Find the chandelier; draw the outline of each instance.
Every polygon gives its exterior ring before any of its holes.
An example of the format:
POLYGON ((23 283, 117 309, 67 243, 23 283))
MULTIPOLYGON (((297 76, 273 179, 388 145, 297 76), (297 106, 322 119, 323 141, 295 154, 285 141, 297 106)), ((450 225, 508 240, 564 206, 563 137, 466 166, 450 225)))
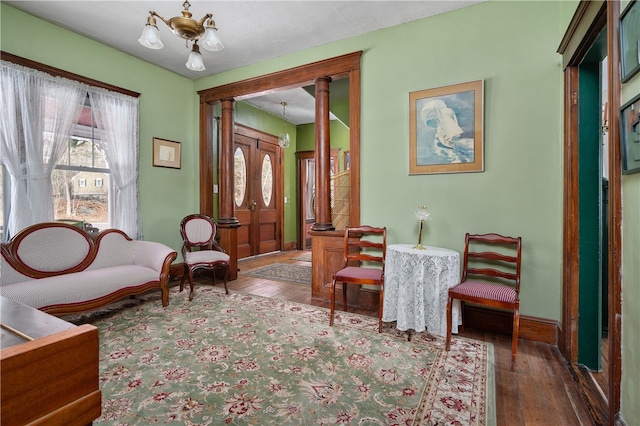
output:
POLYGON ((205 69, 200 51, 200 46, 209 51, 218 51, 223 49, 223 45, 216 33, 217 29, 210 13, 206 14, 203 18, 198 21, 192 19, 192 15, 189 11, 190 3, 186 0, 183 4, 182 16, 174 17, 168 20, 158 14, 154 10, 149 12, 150 16, 148 18, 142 34, 138 41, 142 45, 151 49, 160 49, 164 47, 156 23, 156 17, 163 21, 178 37, 185 39, 187 47, 190 40, 193 42, 192 48, 186 65, 190 70, 197 71, 204 71, 205 69))
POLYGON ((278 143, 280 147, 285 148, 289 147, 290 145, 290 137, 286 130, 285 125, 286 127, 286 118, 285 120, 286 113, 285 108, 286 110, 287 103, 285 102, 281 102, 283 109, 282 120, 283 118, 283 128, 281 133, 279 134, 278 139, 278 143))

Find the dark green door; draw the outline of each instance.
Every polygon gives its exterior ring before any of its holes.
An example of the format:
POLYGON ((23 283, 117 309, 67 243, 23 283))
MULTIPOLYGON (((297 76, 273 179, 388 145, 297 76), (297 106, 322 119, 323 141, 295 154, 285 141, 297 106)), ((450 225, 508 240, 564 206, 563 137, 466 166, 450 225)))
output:
POLYGON ((578 362, 593 370, 601 370, 602 308, 602 288, 603 252, 603 212, 602 128, 603 106, 602 99, 602 79, 600 50, 597 41, 584 63, 580 65, 579 82, 579 239, 579 309, 578 332, 578 362))

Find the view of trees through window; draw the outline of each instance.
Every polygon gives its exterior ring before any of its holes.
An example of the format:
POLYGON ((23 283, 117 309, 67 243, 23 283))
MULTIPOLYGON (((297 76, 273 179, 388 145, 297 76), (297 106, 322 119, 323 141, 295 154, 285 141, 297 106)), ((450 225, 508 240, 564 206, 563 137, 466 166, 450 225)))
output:
POLYGON ((99 141, 87 138, 73 137, 69 143, 67 151, 56 167, 52 175, 52 188, 54 197, 55 219, 69 221, 84 221, 89 231, 100 230, 109 227, 108 211, 109 199, 109 172, 104 152, 99 141))

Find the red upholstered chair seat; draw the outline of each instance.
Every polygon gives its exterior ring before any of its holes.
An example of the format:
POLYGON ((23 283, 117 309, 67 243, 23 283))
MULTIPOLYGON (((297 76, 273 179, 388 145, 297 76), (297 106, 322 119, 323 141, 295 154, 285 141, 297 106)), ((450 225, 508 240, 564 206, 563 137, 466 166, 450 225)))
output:
POLYGON ((458 296, 467 296, 510 303, 515 303, 516 299, 516 292, 514 288, 509 286, 477 281, 467 281, 456 286, 451 293, 455 299, 458 296))
POLYGON ((354 280, 359 281, 371 281, 371 284, 379 284, 382 278, 382 269, 375 268, 357 267, 347 267, 337 272, 336 271, 335 279, 338 281, 350 281, 354 280))

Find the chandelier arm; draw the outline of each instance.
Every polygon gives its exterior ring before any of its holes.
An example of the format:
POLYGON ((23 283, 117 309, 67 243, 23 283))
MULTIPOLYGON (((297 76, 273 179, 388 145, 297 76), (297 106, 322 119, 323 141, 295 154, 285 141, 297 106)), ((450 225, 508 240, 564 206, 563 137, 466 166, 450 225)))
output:
POLYGON ((171 28, 171 24, 170 21, 166 19, 162 16, 158 14, 154 11, 149 11, 150 15, 158 18, 164 22, 169 28, 171 28))
POLYGON ((213 15, 210 13, 209 13, 205 15, 201 20, 197 21, 197 26, 202 27, 206 20, 212 18, 213 15))

